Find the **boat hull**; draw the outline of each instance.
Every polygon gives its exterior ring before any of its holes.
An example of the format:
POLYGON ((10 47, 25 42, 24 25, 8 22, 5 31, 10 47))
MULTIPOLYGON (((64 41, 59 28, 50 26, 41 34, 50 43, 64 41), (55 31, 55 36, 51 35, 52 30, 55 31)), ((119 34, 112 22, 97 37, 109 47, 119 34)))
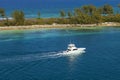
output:
POLYGON ((73 51, 65 51, 64 50, 63 55, 76 55, 84 53, 86 48, 78 48, 77 50, 73 51))

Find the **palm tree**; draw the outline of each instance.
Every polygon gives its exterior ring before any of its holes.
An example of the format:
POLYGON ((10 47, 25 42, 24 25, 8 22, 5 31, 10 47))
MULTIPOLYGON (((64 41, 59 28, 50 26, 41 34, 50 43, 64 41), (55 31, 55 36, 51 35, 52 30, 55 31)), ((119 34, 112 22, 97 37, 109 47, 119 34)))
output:
POLYGON ((68 17, 71 18, 72 16, 72 14, 69 10, 68 15, 68 17))
POLYGON ((95 6, 93 5, 84 5, 86 6, 82 6, 82 11, 86 14, 92 15, 94 11, 95 12, 97 10, 95 6))
POLYGON ((17 11, 17 10, 13 12, 12 16, 14 20, 16 25, 23 25, 24 23, 25 18, 24 17, 24 12, 22 11, 17 11))
POLYGON ((100 13, 98 12, 100 11, 97 11, 93 13, 92 18, 93 22, 97 24, 97 25, 102 22, 102 17, 100 13))
POLYGON ((40 19, 40 12, 38 12, 38 19, 40 19))
POLYGON ((3 8, 0 8, 0 17, 4 18, 5 16, 5 12, 3 8))
POLYGON ((89 14, 91 15, 97 10, 95 6, 91 5, 88 6, 89 10, 89 14))
POLYGON ((113 14, 113 9, 111 5, 107 4, 103 6, 103 14, 113 14))
POLYGON ((88 14, 89 10, 88 6, 86 5, 84 6, 82 6, 82 11, 86 14, 88 14))
POLYGON ((119 12, 120 14, 120 4, 118 4, 119 12))
POLYGON ((80 16, 82 12, 80 8, 76 8, 74 11, 74 16, 76 17, 80 16))
POLYGON ((60 15, 63 19, 66 15, 66 14, 62 9, 60 12, 60 15))

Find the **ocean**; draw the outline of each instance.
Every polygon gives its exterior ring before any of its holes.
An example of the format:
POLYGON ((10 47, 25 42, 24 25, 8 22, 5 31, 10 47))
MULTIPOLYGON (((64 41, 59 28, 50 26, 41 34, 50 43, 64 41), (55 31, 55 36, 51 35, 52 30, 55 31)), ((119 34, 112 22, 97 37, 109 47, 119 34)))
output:
MULTIPOLYGON (((74 29, 75 30, 69 29, 41 29, 35 30, 5 31, 0 31, 0 80, 120 80, 119 74, 120 76, 120 49, 120 34, 120 28, 107 27, 107 28, 96 29, 91 30, 87 29, 80 30, 74 29), (84 47, 86 48, 86 52, 80 55, 72 56, 64 56, 60 54, 63 51, 67 49, 67 45, 71 42, 74 43, 78 47, 84 47)), ((100 6, 104 4, 108 4, 112 5, 117 11, 117 6, 120 2, 119 0, 95 0, 97 1, 89 0, 36 0, 0 0, 0 7, 5 9, 6 13, 9 18, 11 17, 11 13, 15 10, 20 10, 24 11, 26 19, 27 18, 37 18, 37 14, 40 10, 41 16, 41 17, 45 18, 54 17, 59 17, 59 11, 62 10, 69 11, 73 11, 74 9, 83 5, 92 4, 98 6, 100 6)))
POLYGON ((20 10, 24 11, 26 19, 27 18, 35 18, 39 17, 37 15, 39 11, 41 13, 41 17, 44 18, 56 17, 60 17, 60 13, 59 15, 60 10, 64 10, 65 12, 72 11, 76 8, 78 8, 83 5, 87 5, 91 4, 99 7, 100 6, 105 5, 103 4, 108 4, 112 5, 115 9, 116 10, 118 10, 117 6, 120 2, 119 0, 95 0, 97 1, 89 0, 68 0, 70 1, 66 0, 34 0, 36 1, 32 0, 11 0, 13 1, 7 0, 0 0, 0 7, 5 9, 6 13, 7 16, 10 17, 11 17, 12 12, 15 10, 20 10))
POLYGON ((45 29, 31 30, 11 31, 0 31, 0 80, 120 80, 120 53, 120 34, 120 28, 106 27, 108 28, 92 29, 85 29, 81 30, 77 29, 71 30, 73 29, 45 29), (80 55, 72 56, 66 56, 60 55, 61 52, 67 49, 67 45, 71 42, 70 41, 75 44, 76 44, 77 47, 84 47, 86 48, 86 52, 80 55))

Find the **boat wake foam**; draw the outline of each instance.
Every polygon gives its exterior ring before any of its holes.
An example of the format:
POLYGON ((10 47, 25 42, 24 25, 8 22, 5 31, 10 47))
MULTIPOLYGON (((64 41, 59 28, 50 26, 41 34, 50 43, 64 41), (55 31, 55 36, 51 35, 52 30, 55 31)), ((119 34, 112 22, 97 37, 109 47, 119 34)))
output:
MULTIPOLYGON (((17 62, 28 62, 41 60, 53 58, 58 58, 68 56, 75 56, 72 54, 73 55, 68 54, 68 55, 61 52, 52 52, 48 53, 41 53, 35 54, 21 55, 11 57, 7 57, 2 59, 0 59, 0 63, 3 62, 3 63, 8 62, 6 63, 17 62)), ((83 53, 84 53, 84 52, 83 51, 83 53)), ((80 52, 80 54, 81 54, 81 53, 80 52)), ((75 53, 75 55, 76 55, 76 54, 75 53)))

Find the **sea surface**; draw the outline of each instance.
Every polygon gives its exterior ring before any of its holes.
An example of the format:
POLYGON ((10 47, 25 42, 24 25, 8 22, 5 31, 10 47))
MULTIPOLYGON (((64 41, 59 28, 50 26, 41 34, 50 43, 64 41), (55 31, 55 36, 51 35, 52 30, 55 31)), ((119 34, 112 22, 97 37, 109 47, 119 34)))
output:
POLYGON ((73 12, 75 8, 79 8, 80 6, 87 5, 94 5, 98 7, 104 5, 104 4, 108 4, 112 5, 115 11, 117 11, 120 9, 116 6, 119 4, 120 4, 120 0, 93 0, 95 1, 91 0, 11 0, 13 1, 9 0, 0 0, 0 8, 4 8, 6 12, 6 15, 10 18, 11 18, 11 14, 12 14, 14 10, 20 10, 24 11, 26 19, 27 18, 36 18, 39 16, 37 15, 39 11, 41 13, 41 17, 44 18, 56 17, 60 17, 60 10, 64 10, 67 13, 69 11, 73 12))
POLYGON ((116 28, 111 27, 107 28, 104 28, 92 30, 86 29, 81 30, 73 29, 75 30, 67 29, 49 29, 31 30, 11 31, 0 31, 0 80, 120 80, 120 28, 116 28), (86 52, 81 54, 81 55, 70 56, 66 56, 59 54, 63 51, 67 49, 67 45, 71 42, 74 43, 78 47, 84 47, 86 48, 86 52))

